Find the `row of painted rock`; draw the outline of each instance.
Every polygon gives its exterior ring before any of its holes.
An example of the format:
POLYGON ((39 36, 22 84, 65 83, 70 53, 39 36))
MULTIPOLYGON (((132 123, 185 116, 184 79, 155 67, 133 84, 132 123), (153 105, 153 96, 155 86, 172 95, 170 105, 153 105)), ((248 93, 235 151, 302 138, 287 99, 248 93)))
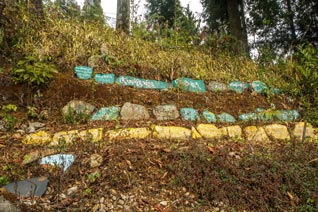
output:
MULTIPOLYGON (((95 109, 95 106, 82 101, 72 100, 67 105, 63 107, 62 112, 63 116, 66 116, 75 114, 79 115, 84 114, 88 116, 92 114, 90 121, 103 120, 118 120, 119 118, 123 120, 144 120, 150 118, 149 112, 144 106, 127 102, 121 108, 117 106, 108 107, 104 107, 93 113, 95 109)), ((202 118, 198 110, 191 108, 181 108, 179 111, 175 105, 160 105, 152 109, 153 114, 157 120, 173 120, 178 119, 181 115, 181 119, 187 121, 199 121, 202 119, 209 123, 221 122, 228 123, 233 123, 237 121, 233 116, 227 113, 223 113, 216 115, 213 113, 206 110, 202 112, 202 118)), ((260 108, 255 112, 245 114, 241 114, 238 118, 242 121, 272 121, 276 120, 283 121, 293 121, 299 119, 299 114, 297 110, 264 110, 260 108)))
MULTIPOLYGON (((167 90, 173 88, 178 89, 184 91, 196 92, 198 93, 202 92, 206 92, 206 90, 214 91, 214 92, 231 90, 241 94, 245 90, 251 88, 257 93, 270 92, 274 94, 278 94, 280 89, 269 89, 267 85, 260 81, 253 81, 251 84, 239 81, 234 81, 228 84, 223 83, 214 81, 209 82, 207 86, 205 84, 203 80, 196 80, 188 78, 179 78, 173 81, 172 84, 167 82, 137 78, 129 76, 120 76, 115 81, 115 74, 110 74, 98 73, 94 75, 94 79, 97 83, 106 84, 113 84, 115 83, 124 86, 128 86, 136 88, 146 89, 167 90)), ((76 76, 80 79, 90 79, 92 76, 94 70, 90 67, 82 66, 78 66, 74 69, 76 76)))
POLYGON ((243 129, 238 125, 219 128, 212 124, 200 124, 190 129, 184 127, 172 126, 153 126, 150 128, 145 127, 141 128, 131 128, 111 130, 104 132, 103 128, 92 129, 80 131, 76 130, 59 132, 54 134, 53 136, 47 132, 43 131, 27 135, 22 141, 25 144, 39 145, 48 144, 51 146, 55 146, 62 143, 67 144, 84 140, 94 142, 133 139, 144 139, 150 137, 160 139, 185 140, 188 139, 212 139, 216 140, 221 139, 229 139, 243 141, 260 143, 278 140, 291 140, 292 138, 301 139, 304 134, 304 129, 306 129, 305 137, 314 140, 318 140, 318 129, 313 128, 311 125, 307 124, 306 128, 304 128, 304 122, 298 122, 293 129, 290 129, 291 133, 290 133, 288 128, 284 125, 280 124, 272 124, 261 127, 253 126, 248 126, 243 129))

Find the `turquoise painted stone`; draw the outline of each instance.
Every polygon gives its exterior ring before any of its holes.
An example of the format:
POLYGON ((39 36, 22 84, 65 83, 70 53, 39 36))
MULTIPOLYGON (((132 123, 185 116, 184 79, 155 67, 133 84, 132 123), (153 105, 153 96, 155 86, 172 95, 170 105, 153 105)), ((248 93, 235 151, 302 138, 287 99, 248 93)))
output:
POLYGON ((203 115, 205 119, 206 119, 208 123, 216 122, 216 115, 213 113, 206 110, 204 112, 203 110, 203 115))
POLYGON ((181 78, 174 80, 172 83, 174 88, 179 89, 185 91, 195 92, 199 93, 202 92, 206 92, 206 88, 204 82, 201 80, 195 80, 188 78, 181 78))
POLYGON ((12 193, 19 197, 38 197, 42 196, 45 192, 47 188, 47 185, 49 181, 47 177, 36 177, 34 178, 33 178, 25 180, 12 183, 9 184, 3 187, 4 188, 6 192, 12 193))
POLYGON ((293 121, 298 119, 300 115, 298 111, 296 110, 279 110, 275 115, 278 120, 283 121, 293 121))
POLYGON ((249 85, 250 84, 246 83, 239 81, 233 81, 235 82, 231 82, 228 87, 229 87, 229 89, 238 93, 243 93, 244 90, 249 88, 249 85))
POLYGON ((74 69, 75 73, 77 77, 77 78, 82 79, 90 79, 92 74, 93 70, 91 67, 83 66, 76 66, 74 69))
POLYGON ((248 113, 246 114, 241 114, 239 117, 240 120, 245 121, 256 121, 257 119, 258 118, 256 113, 248 113))
POLYGON ((252 85, 253 90, 257 93, 262 93, 266 91, 267 89, 268 91, 268 88, 266 84, 260 81, 253 81, 251 85, 252 85))
POLYGON ((106 84, 113 84, 115 81, 115 75, 113 74, 108 74, 98 73, 100 74, 95 74, 94 78, 97 83, 106 84))
POLYGON ((200 120, 200 117, 198 111, 192 108, 181 108, 180 111, 181 116, 183 120, 189 121, 193 121, 200 120))
POLYGON ((119 107, 115 106, 111 107, 104 107, 100 109, 100 110, 93 114, 93 115, 90 120, 92 121, 101 120, 114 120, 118 119, 119 115, 119 107))
POLYGON ((42 165, 44 164, 48 164, 53 166, 57 166, 61 168, 65 171, 73 164, 75 157, 73 155, 69 154, 55 154, 57 155, 52 155, 45 157, 40 160, 40 164, 42 165))
POLYGON ((169 83, 163 82, 162 81, 150 80, 142 79, 129 76, 121 76, 117 78, 116 83, 123 86, 130 86, 136 88, 147 89, 166 90, 170 88, 170 87, 169 83))
POLYGON ((257 114, 258 120, 266 122, 271 121, 273 121, 275 116, 276 116, 277 111, 265 111, 261 112, 257 114))
POLYGON ((236 121, 236 119, 231 115, 227 113, 224 113, 220 114, 217 116, 219 121, 221 122, 232 123, 236 121))

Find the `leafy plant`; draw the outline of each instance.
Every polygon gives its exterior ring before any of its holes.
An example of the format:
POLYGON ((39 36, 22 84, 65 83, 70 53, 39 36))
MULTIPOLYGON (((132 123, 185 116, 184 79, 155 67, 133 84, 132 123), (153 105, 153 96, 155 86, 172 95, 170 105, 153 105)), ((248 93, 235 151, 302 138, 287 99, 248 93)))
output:
POLYGON ((16 111, 17 110, 17 106, 13 104, 10 104, 2 106, 2 112, 1 110, 0 114, 5 122, 5 128, 8 130, 12 130, 15 125, 17 120, 16 119, 11 113, 16 111))
POLYGON ((38 85, 38 86, 47 84, 53 77, 56 72, 57 74, 57 70, 56 70, 54 65, 45 63, 37 60, 34 56, 28 56, 23 59, 19 61, 18 60, 17 66, 13 73, 15 81, 19 83, 22 82, 22 83, 26 83, 30 85, 38 85))

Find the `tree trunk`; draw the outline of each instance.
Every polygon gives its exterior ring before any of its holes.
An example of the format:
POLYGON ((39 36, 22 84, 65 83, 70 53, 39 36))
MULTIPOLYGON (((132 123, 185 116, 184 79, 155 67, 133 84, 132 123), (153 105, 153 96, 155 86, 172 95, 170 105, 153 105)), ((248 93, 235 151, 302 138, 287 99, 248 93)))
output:
POLYGON ((292 45, 296 45, 296 33, 294 21, 294 14, 292 10, 291 4, 291 0, 286 0, 287 10, 288 18, 288 22, 291 34, 291 43, 292 45))
POLYGON ((117 12, 116 29, 121 30, 129 34, 130 24, 130 0, 117 0, 117 12))
POLYGON ((238 49, 240 52, 249 54, 249 51, 247 37, 246 32, 245 34, 244 24, 242 24, 245 20, 244 21, 244 16, 241 15, 245 13, 240 12, 240 5, 242 8, 241 7, 242 12, 244 10, 243 6, 243 2, 240 0, 227 0, 227 10, 229 22, 230 33, 237 39, 240 44, 239 49, 238 49))
POLYGON ((30 0, 30 12, 37 18, 42 22, 43 20, 44 22, 44 17, 43 4, 42 0, 30 0))

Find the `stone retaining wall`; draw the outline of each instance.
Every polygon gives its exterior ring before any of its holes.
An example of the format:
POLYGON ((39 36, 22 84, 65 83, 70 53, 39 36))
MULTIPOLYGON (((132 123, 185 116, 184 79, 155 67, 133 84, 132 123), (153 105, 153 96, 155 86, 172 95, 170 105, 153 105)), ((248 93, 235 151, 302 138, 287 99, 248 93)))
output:
POLYGON ((187 140, 191 139, 195 140, 202 139, 215 140, 226 139, 245 142, 258 143, 265 143, 278 141, 290 141, 291 139, 302 140, 304 133, 304 129, 306 129, 306 133, 305 134, 306 140, 314 141, 318 141, 318 129, 313 127, 309 124, 304 128, 305 122, 297 122, 293 128, 289 128, 285 125, 281 124, 272 124, 261 126, 248 126, 243 128, 237 125, 222 127, 218 127, 212 124, 198 124, 197 126, 190 129, 178 126, 157 126, 137 128, 129 128, 110 130, 105 130, 101 128, 90 129, 81 131, 75 130, 58 132, 52 135, 45 131, 41 131, 25 136, 22 141, 24 144, 39 145, 47 145, 54 146, 63 143, 69 144, 73 142, 83 141, 87 140, 92 142, 111 141, 131 139, 145 139, 149 138, 179 140, 187 140))

